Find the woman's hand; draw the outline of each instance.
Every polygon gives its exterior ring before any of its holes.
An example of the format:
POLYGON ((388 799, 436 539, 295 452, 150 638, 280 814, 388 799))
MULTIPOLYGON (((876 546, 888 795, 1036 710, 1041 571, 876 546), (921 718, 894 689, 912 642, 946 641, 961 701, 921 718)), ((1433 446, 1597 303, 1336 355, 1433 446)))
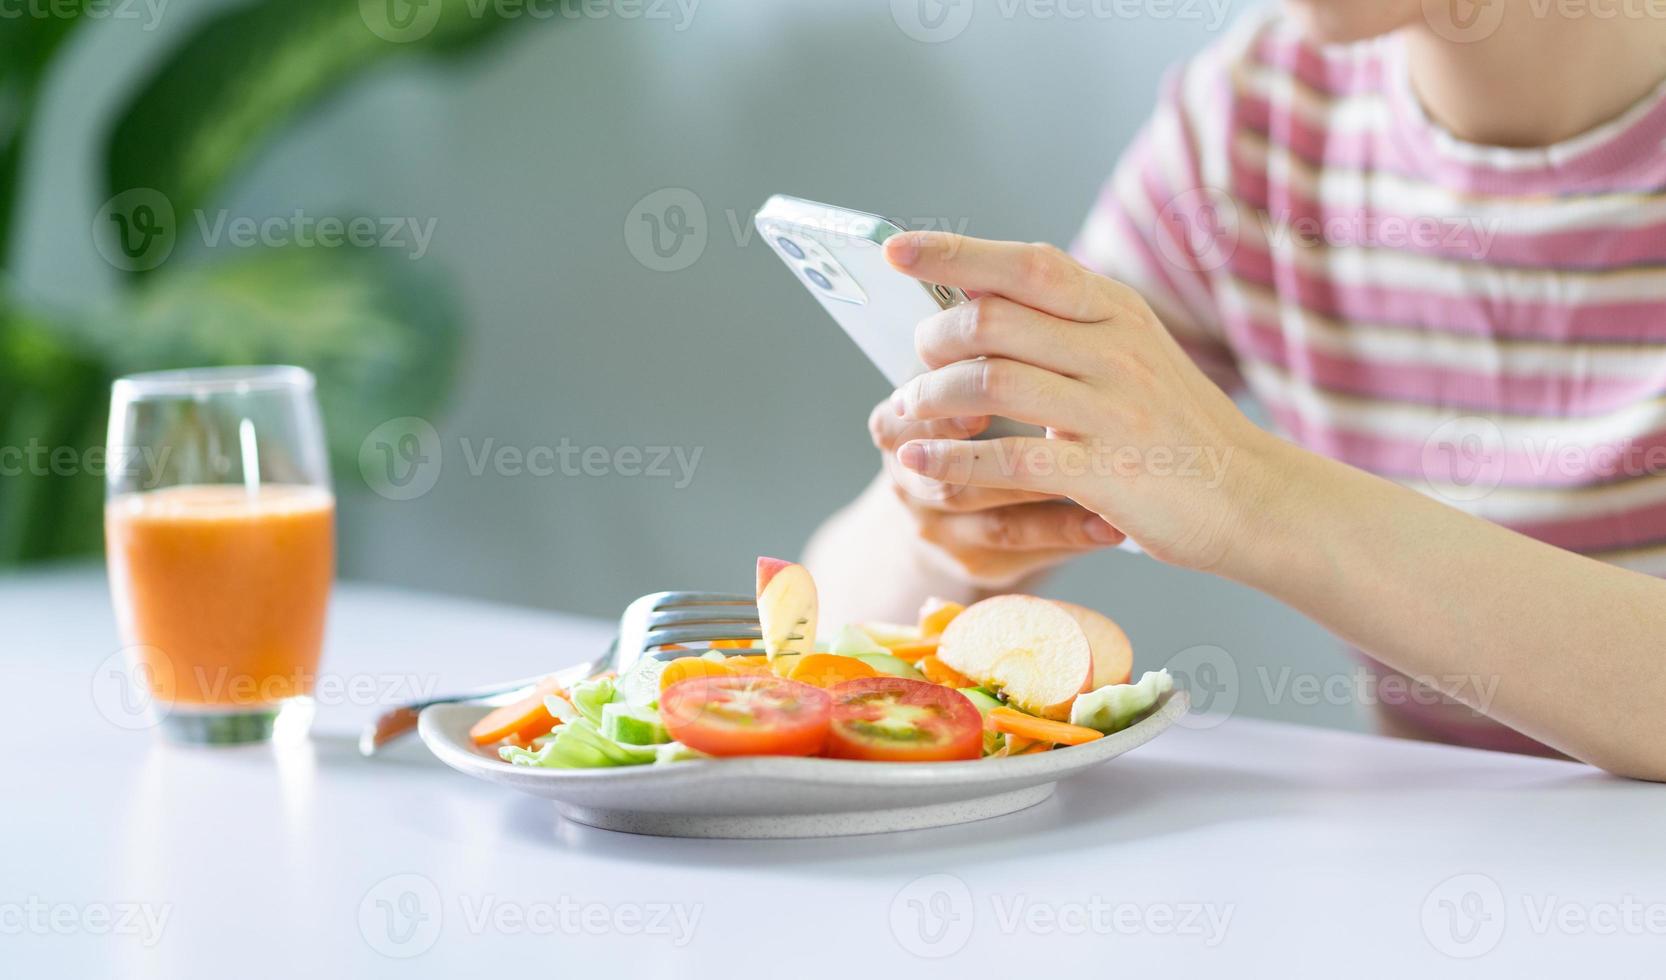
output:
POLYGON ((921 321, 916 331, 917 349, 929 370, 893 394, 890 423, 875 430, 907 436, 895 453, 902 468, 954 488, 968 501, 1000 500, 990 494, 1014 491, 1068 498, 1102 517, 1160 560, 1192 568, 1216 568, 1232 551, 1235 531, 1265 482, 1259 449, 1269 438, 1243 416, 1229 398, 1194 365, 1138 294, 1122 284, 1091 273, 1053 246, 986 241, 933 231, 897 234, 886 243, 886 256, 897 269, 926 281, 961 287, 978 298, 921 321), (1050 437, 969 441, 936 427, 955 419, 993 415, 1047 427, 1050 437))
POLYGON ((908 514, 916 537, 927 546, 924 554, 953 579, 981 588, 1005 588, 1081 553, 1121 543, 1123 535, 1092 512, 1051 495, 1029 491, 968 486, 923 476, 900 466, 894 454, 899 446, 920 439, 966 439, 985 429, 989 420, 980 416, 912 423, 897 417, 889 399, 875 408, 869 418, 870 432, 882 455, 891 490, 908 514))

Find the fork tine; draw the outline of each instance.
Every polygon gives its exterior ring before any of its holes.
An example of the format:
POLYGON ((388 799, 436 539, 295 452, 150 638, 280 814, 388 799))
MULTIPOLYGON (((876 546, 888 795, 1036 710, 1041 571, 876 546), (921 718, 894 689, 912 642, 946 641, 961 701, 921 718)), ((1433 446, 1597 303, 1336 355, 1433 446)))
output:
POLYGON ((652 608, 656 610, 693 605, 756 605, 756 599, 752 596, 735 593, 692 591, 668 591, 652 595, 652 608))
POLYGON ((759 616, 755 608, 731 606, 715 607, 692 607, 684 609, 657 611, 648 617, 647 624, 650 629, 682 625, 739 623, 746 624, 755 624, 759 622, 759 616))
POLYGON ((676 643, 681 644, 704 642, 721 639, 730 639, 756 641, 762 638, 762 631, 755 626, 750 627, 742 625, 726 628, 705 625, 676 627, 649 631, 644 638, 643 648, 647 649, 676 643))
MULTIPOLYGON (((647 655, 656 659, 665 660, 675 659, 686 656, 697 656, 709 651, 673 650, 657 650, 647 655)), ((761 648, 721 648, 714 650, 727 657, 742 656, 766 656, 766 652, 761 648)))

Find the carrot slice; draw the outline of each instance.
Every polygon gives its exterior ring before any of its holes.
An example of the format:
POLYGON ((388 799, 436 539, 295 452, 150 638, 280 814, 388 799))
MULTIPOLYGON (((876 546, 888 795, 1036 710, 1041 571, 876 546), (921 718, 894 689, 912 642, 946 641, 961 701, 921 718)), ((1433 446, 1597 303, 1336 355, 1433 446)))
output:
POLYGON ((470 737, 479 746, 513 737, 527 741, 549 732, 557 723, 557 719, 550 715, 544 705, 545 695, 563 693, 561 686, 552 676, 539 682, 532 694, 516 702, 496 708, 471 726, 470 737))
POLYGON ((789 679, 828 689, 840 682, 862 678, 878 676, 878 671, 863 661, 852 657, 822 653, 803 655, 791 669, 789 679))
POLYGON ((741 639, 720 639, 709 642, 709 647, 713 649, 744 649, 754 645, 760 641, 741 639))
POLYGON ((957 688, 975 686, 974 682, 945 664, 933 654, 920 657, 916 664, 928 680, 938 684, 957 688))
POLYGON ((906 661, 917 662, 923 657, 936 654, 939 644, 935 638, 929 640, 913 643, 894 646, 889 648, 892 655, 906 661))
POLYGON ((1061 722, 1038 718, 1028 715, 1009 707, 1002 706, 990 710, 986 717, 991 727, 1000 732, 1051 743, 1076 745, 1102 738, 1103 734, 1093 729, 1061 722))
POLYGON ((934 597, 927 599, 920 611, 919 620, 919 628, 925 637, 939 636, 951 621, 965 610, 965 606, 959 603, 934 597))
POLYGON ((754 656, 732 656, 726 659, 724 664, 733 671, 739 674, 771 675, 772 671, 767 657, 759 654, 754 656))
POLYGON ((696 656, 678 658, 669 662, 660 674, 659 688, 662 692, 679 681, 701 677, 725 677, 736 676, 736 672, 732 670, 725 664, 719 663, 696 656))

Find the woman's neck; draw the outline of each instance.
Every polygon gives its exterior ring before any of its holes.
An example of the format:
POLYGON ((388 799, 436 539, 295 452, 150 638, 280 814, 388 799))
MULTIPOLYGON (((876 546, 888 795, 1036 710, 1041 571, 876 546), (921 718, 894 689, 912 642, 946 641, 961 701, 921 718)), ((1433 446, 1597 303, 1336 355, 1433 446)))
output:
POLYGON ((1648 4, 1614 3, 1607 18, 1587 13, 1597 5, 1562 3, 1557 0, 1489 0, 1502 6, 1503 17, 1486 37, 1468 42, 1452 41, 1423 21, 1405 30, 1412 86, 1431 118, 1459 138, 1477 144, 1511 147, 1547 146, 1580 135, 1622 114, 1666 79, 1666 17, 1648 15, 1648 4))

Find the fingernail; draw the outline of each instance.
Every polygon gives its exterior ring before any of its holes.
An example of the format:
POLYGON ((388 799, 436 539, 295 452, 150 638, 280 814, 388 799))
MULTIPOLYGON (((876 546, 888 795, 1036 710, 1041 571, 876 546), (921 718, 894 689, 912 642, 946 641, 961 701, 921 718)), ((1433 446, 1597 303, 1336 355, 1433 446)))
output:
POLYGON ((887 243, 887 254, 893 265, 905 267, 913 265, 919 257, 919 244, 917 236, 910 234, 900 234, 892 237, 887 243))
POLYGON ((926 470, 929 454, 925 447, 918 441, 912 441, 904 445, 899 449, 897 458, 900 464, 910 470, 922 473, 926 470))
POLYGON ((905 413, 906 409, 906 400, 901 390, 893 391, 890 401, 891 406, 894 412, 898 417, 902 417, 905 413))
POLYGON ((1098 516, 1090 516, 1084 520, 1085 533, 1090 539, 1100 544, 1111 544, 1118 543, 1124 536, 1115 528, 1098 516))

